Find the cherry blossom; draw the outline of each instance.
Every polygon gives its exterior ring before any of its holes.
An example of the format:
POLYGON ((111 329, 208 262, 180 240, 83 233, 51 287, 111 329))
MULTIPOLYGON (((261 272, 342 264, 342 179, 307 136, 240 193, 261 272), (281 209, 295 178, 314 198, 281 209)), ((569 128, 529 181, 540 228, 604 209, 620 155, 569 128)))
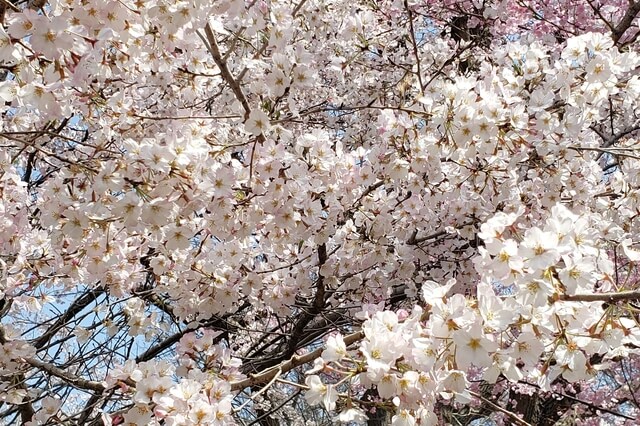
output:
POLYGON ((115 424, 176 425, 380 423, 399 425, 463 424, 478 419, 504 424, 591 423, 633 424, 638 416, 638 311, 639 107, 638 49, 640 1, 493 0, 477 1, 193 1, 69 0, 62 2, 2 2, 0 22, 0 416, 9 424, 115 424))

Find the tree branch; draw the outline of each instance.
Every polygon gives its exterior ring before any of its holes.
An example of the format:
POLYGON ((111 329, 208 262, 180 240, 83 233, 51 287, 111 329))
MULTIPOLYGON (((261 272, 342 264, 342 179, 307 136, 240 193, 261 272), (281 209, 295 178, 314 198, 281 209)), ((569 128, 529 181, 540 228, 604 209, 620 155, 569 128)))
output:
MULTIPOLYGON (((229 69, 226 62, 223 60, 214 34, 209 23, 207 23, 204 29, 206 37, 206 39, 203 39, 207 48, 211 54, 216 64, 220 69, 223 79, 227 82, 236 97, 240 102, 245 112, 244 116, 245 120, 249 117, 251 110, 250 106, 239 84, 235 79, 229 69)), ((201 38, 203 37, 198 33, 201 38)))
POLYGON ((613 29, 612 35, 613 41, 617 44, 626 31, 627 31, 640 11, 640 0, 635 2, 631 3, 624 16, 617 26, 613 29))
POLYGON ((404 0, 404 6, 409 18, 410 34, 410 38, 416 62, 416 72, 418 80, 420 87, 420 93, 422 94, 424 87, 422 78, 421 63, 419 55, 418 44, 417 46, 415 31, 413 21, 413 14, 410 8, 407 0, 404 0))
POLYGON ((493 409, 502 413, 506 415, 513 420, 514 424, 521 426, 532 426, 531 424, 525 421, 519 417, 514 413, 507 410, 500 406, 485 398, 481 395, 469 390, 468 392, 473 396, 479 399, 488 405, 493 409))
POLYGON ((327 251, 325 243, 318 246, 318 278, 316 282, 316 292, 313 303, 306 312, 304 312, 293 328, 287 349, 286 356, 290 356, 294 353, 298 346, 298 342, 304 333, 304 329, 307 325, 315 316, 321 312, 325 304, 325 291, 324 278, 320 270, 327 260, 327 251))
POLYGON ((636 300, 640 299, 640 290, 634 290, 630 291, 626 291, 614 293, 597 293, 591 294, 561 295, 559 299, 563 301, 571 301, 594 302, 594 301, 609 302, 613 303, 613 302, 629 300, 636 300))
MULTIPOLYGON (((257 374, 253 374, 246 379, 231 383, 231 387, 232 391, 237 391, 249 387, 268 382, 279 373, 284 374, 293 369, 301 365, 311 362, 320 356, 325 348, 321 347, 313 351, 301 356, 295 355, 288 360, 281 363, 273 367, 267 369, 257 374)), ((364 331, 359 331, 344 337, 345 346, 348 346, 364 338, 364 331)))
POLYGON ((97 299, 101 295, 105 293, 104 288, 97 288, 88 291, 74 301, 64 313, 38 338, 32 343, 35 348, 39 349, 43 348, 48 341, 63 327, 80 312, 91 303, 97 299))
POLYGON ((25 362, 26 362, 33 367, 37 368, 51 375, 59 378, 63 380, 67 383, 79 389, 89 390, 97 392, 102 392, 107 389, 103 383, 95 381, 87 380, 68 372, 52 364, 33 358, 25 358, 25 362))

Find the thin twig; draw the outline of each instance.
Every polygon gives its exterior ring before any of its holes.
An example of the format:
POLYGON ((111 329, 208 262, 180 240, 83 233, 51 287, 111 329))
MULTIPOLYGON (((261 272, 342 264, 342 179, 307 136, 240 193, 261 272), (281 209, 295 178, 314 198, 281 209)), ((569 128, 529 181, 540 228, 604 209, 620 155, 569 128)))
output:
POLYGON ((281 374, 282 374, 282 370, 278 370, 274 376, 269 382, 269 383, 257 392, 251 395, 251 397, 240 406, 239 407, 234 409, 236 413, 240 411, 257 397, 268 390, 276 381, 281 374))
POLYGON ((514 413, 509 411, 487 399, 483 397, 483 396, 472 391, 468 391, 471 395, 479 399, 488 405, 492 408, 506 415, 514 421, 514 424, 521 426, 532 426, 531 424, 522 419, 514 413))
POLYGON ((417 72, 417 76, 420 87, 420 93, 422 94, 424 87, 422 79, 421 64, 418 47, 415 37, 415 33, 413 21, 413 15, 408 4, 408 0, 404 0, 404 5, 409 17, 410 35, 414 55, 416 60, 417 72))
POLYGON ((292 12, 292 17, 295 17, 297 14, 307 1, 308 0, 301 0, 295 7, 292 12))
MULTIPOLYGON (((640 160, 640 156, 635 155, 631 154, 625 153, 626 149, 620 148, 618 149, 614 148, 602 149, 604 148, 586 147, 581 147, 569 146, 568 149, 573 150, 578 152, 583 151, 593 151, 616 156, 620 156, 640 160)), ((633 149, 628 149, 631 150, 633 149)))
POLYGON ((145 120, 207 120, 230 119, 243 118, 243 116, 238 114, 225 115, 217 116, 146 116, 135 114, 133 114, 134 117, 145 120))

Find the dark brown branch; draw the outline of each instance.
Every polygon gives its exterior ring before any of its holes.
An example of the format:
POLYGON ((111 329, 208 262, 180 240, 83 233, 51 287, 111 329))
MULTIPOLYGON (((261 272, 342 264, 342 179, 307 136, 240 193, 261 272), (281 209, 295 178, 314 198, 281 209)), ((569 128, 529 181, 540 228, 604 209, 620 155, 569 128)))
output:
POLYGON ((240 102, 245 112, 245 120, 248 118, 251 111, 249 104, 239 84, 233 76, 228 67, 226 62, 222 60, 222 56, 219 49, 215 35, 209 24, 204 27, 206 38, 205 43, 207 48, 211 54, 216 64, 220 69, 222 77, 230 87, 236 97, 240 102))
POLYGON ((640 11, 640 0, 635 2, 631 3, 624 16, 618 24, 613 31, 612 35, 613 41, 617 44, 626 31, 630 28, 634 20, 640 11))
MULTIPOLYGON (((232 391, 237 391, 260 384, 267 383, 278 374, 284 375, 289 371, 299 366, 313 361, 322 355, 324 347, 320 347, 315 350, 300 356, 295 355, 287 360, 271 366, 256 374, 250 374, 248 378, 235 382, 230 383, 232 391)), ((348 335, 343 338, 344 342, 347 347, 363 339, 365 335, 363 331, 359 331, 348 335)), ((430 316, 430 310, 425 310, 422 314, 420 321, 427 321, 430 316)))
POLYGON ((598 4, 594 4, 593 0, 587 0, 587 2, 593 11, 597 16, 609 29, 614 34, 616 30, 612 22, 611 22, 605 18, 601 11, 602 5, 598 4))
POLYGON ((90 304, 96 300, 99 296, 105 293, 104 288, 96 288, 86 292, 72 303, 66 311, 38 338, 33 342, 33 346, 37 349, 42 349, 51 338, 80 312, 90 304))
MULTIPOLYGON (((411 237, 407 240, 406 245, 416 245, 426 241, 440 237, 449 233, 447 230, 443 230, 421 237, 417 237, 417 231, 414 231, 411 237)), ((475 221, 466 221, 458 227, 458 229, 463 228, 466 226, 474 225, 475 221)))
POLYGON ((11 2, 7 0, 0 0, 0 4, 1 3, 6 7, 8 7, 14 11, 18 13, 22 11, 15 5, 11 2))
POLYGON ((508 416, 516 425, 523 426, 532 426, 531 424, 525 421, 519 417, 514 413, 509 411, 487 399, 481 395, 472 391, 468 391, 471 395, 479 399, 488 405, 493 409, 502 413, 508 416))
POLYGON ((76 388, 98 392, 102 392, 107 388, 100 382, 87 380, 66 371, 52 364, 33 358, 26 358, 25 360, 28 364, 62 380, 66 383, 76 388))
POLYGON ((34 150, 28 155, 27 162, 23 178, 22 177, 23 182, 29 183, 31 178, 31 174, 32 174, 35 162, 35 157, 37 153, 38 152, 34 150))
POLYGON ((603 141, 600 148, 608 148, 616 143, 621 139, 626 136, 635 131, 640 130, 640 124, 636 123, 630 126, 629 126, 617 133, 609 137, 605 135, 596 128, 595 127, 591 127, 592 130, 598 134, 603 141))
POLYGON ((416 62, 416 72, 418 80, 420 87, 420 93, 422 93, 424 89, 424 86, 422 78, 421 63, 419 55, 418 45, 417 45, 413 20, 413 14, 410 8, 407 0, 404 0, 404 6, 409 18, 410 34, 410 38, 416 62))
POLYGON ((615 293, 599 293, 587 294, 565 295, 560 296, 559 300, 566 301, 598 302, 596 301, 613 303, 618 301, 639 300, 640 298, 640 290, 635 290, 631 291, 626 291, 615 293))
POLYGON ((292 12, 292 15, 295 19, 295 17, 307 1, 308 0, 301 0, 294 8, 292 12))
MULTIPOLYGON (((253 374, 246 379, 236 382, 231 382, 231 387, 232 391, 237 391, 259 384, 265 383, 271 380, 279 372, 283 374, 301 365, 311 362, 320 356, 325 348, 319 348, 302 356, 293 355, 289 360, 284 361, 277 365, 267 369, 257 374, 253 374)), ((360 331, 344 337, 344 343, 348 346, 364 338, 364 331, 360 331)))
POLYGON ((325 305, 325 290, 324 277, 320 270, 327 260, 327 250, 325 244, 321 244, 318 248, 318 278, 316 282, 316 293, 312 304, 302 315, 293 328, 285 356, 291 356, 298 347, 300 338, 303 336, 305 328, 314 317, 322 311, 325 305))

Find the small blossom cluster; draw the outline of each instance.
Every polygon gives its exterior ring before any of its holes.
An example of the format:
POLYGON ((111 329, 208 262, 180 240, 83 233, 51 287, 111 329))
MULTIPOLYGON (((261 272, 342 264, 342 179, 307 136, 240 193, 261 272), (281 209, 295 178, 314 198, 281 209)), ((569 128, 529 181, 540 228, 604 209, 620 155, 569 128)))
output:
POLYGON ((200 337, 194 332, 188 333, 180 341, 178 348, 178 367, 168 361, 152 361, 137 363, 129 361, 119 368, 111 372, 106 383, 108 387, 115 387, 125 394, 129 394, 135 406, 108 418, 121 420, 128 424, 152 424, 162 420, 165 424, 190 426, 202 424, 213 425, 223 425, 234 424, 232 417, 232 401, 234 397, 231 391, 230 382, 244 378, 238 371, 239 361, 231 357, 229 352, 221 343, 213 343, 218 334, 207 330, 200 337))

